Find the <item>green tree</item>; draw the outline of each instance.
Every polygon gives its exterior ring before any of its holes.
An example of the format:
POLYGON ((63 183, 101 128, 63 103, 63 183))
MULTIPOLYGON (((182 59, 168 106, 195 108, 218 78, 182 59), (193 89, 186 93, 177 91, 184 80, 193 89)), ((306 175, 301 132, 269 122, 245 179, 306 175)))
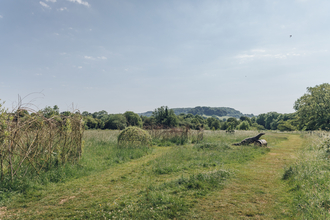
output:
POLYGON ((237 118, 231 117, 227 119, 227 123, 228 123, 230 127, 234 127, 234 128, 241 123, 236 119, 237 118))
POLYGON ((125 117, 127 121, 127 126, 135 126, 142 127, 142 120, 139 115, 131 111, 126 111, 124 114, 125 117))
POLYGON ((56 104, 53 108, 49 106, 48 106, 41 110, 41 113, 45 116, 43 117, 49 118, 53 117, 55 115, 59 115, 59 109, 57 105, 56 104))
POLYGON ((111 129, 118 129, 122 130, 126 128, 127 124, 127 122, 126 117, 122 114, 113 114, 115 115, 110 115, 108 119, 105 123, 104 128, 111 129))
POLYGON ((238 130, 249 130, 250 129, 250 125, 249 125, 248 121, 242 121, 237 127, 238 130))
POLYGON ((82 111, 82 116, 88 116, 92 114, 86 111, 84 111, 83 113, 82 111))
POLYGON ((210 128, 214 129, 213 128, 216 130, 220 129, 221 123, 220 125, 220 121, 215 119, 212 123, 210 128))
POLYGON ((142 118, 143 123, 143 127, 146 128, 151 128, 155 126, 156 126, 156 121, 154 117, 153 116, 147 117, 145 116, 140 117, 142 118))
POLYGON ((297 129, 292 125, 291 120, 285 121, 281 120, 280 122, 279 120, 278 127, 277 125, 278 130, 283 131, 293 131, 297 129))
POLYGON ((86 116, 85 118, 84 116, 85 126, 89 129, 97 129, 98 127, 98 123, 96 119, 91 116, 86 116))
POLYGON ((194 126, 191 128, 195 129, 199 130, 199 129, 203 128, 206 123, 204 118, 203 117, 199 115, 195 115, 194 118, 191 119, 192 126, 194 126))
POLYGON ((247 121, 249 124, 250 126, 252 124, 251 119, 249 117, 245 116, 241 116, 240 119, 242 121, 247 121))
POLYGON ((207 118, 207 124, 210 129, 212 129, 212 124, 215 120, 216 122, 216 119, 212 117, 208 117, 210 118, 207 118))
POLYGON ((265 123, 266 115, 265 113, 258 115, 256 119, 256 123, 258 123, 258 124, 263 126, 264 127, 265 127, 265 123))
POLYGON ((155 118, 157 124, 162 125, 166 127, 173 127, 177 126, 178 122, 178 120, 173 110, 168 108, 167 106, 163 106, 157 109, 152 113, 154 118, 155 118))
POLYGON ((103 111, 95 112, 91 115, 95 118, 102 119, 100 118, 105 118, 109 115, 108 114, 105 110, 101 110, 103 111))
POLYGON ((307 93, 295 101, 294 108, 296 111, 297 117, 297 121, 299 124, 299 129, 306 130, 315 130, 319 129, 326 130, 330 130, 330 84, 324 83, 325 84, 318 85, 314 87, 307 87, 307 93))
POLYGON ((66 111, 59 113, 63 116, 70 116, 71 114, 71 112, 69 111, 66 111))

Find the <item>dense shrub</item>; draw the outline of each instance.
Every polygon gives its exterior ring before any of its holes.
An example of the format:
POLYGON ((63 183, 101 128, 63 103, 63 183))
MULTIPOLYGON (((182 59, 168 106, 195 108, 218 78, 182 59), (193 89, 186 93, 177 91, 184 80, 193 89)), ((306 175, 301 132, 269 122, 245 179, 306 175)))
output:
POLYGON ((237 127, 238 130, 249 130, 250 127, 248 121, 242 121, 237 127))
POLYGON ((118 139, 118 146, 121 147, 134 147, 132 148, 143 146, 147 146, 151 144, 152 140, 150 134, 146 131, 140 128, 131 126, 132 127, 128 127, 119 134, 118 139))

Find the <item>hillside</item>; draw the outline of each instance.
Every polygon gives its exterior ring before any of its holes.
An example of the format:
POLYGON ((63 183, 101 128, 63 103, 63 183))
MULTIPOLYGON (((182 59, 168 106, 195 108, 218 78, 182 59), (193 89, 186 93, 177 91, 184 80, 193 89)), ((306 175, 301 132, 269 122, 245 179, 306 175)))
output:
MULTIPOLYGON (((251 114, 244 114, 239 111, 234 109, 235 108, 223 107, 212 107, 200 106, 196 106, 198 107, 190 108, 173 108, 175 114, 178 115, 182 113, 188 114, 190 113, 194 115, 209 116, 214 116, 223 117, 223 116, 239 118, 239 117, 244 116, 252 117, 255 115, 251 114)), ((140 116, 145 116, 149 117, 151 116, 153 111, 148 111, 143 113, 139 113, 140 116)))

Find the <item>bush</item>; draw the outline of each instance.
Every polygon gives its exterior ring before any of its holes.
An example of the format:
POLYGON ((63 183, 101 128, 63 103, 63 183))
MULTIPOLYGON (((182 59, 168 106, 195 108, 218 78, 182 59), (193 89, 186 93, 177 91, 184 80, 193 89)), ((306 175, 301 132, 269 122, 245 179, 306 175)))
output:
POLYGON ((132 127, 128 127, 119 134, 118 139, 118 146, 121 147, 132 147, 134 148, 142 146, 147 146, 151 144, 152 140, 150 134, 146 131, 140 128, 131 126, 132 127))
POLYGON ((250 127, 248 122, 246 121, 242 121, 237 127, 238 130, 249 130, 250 127))

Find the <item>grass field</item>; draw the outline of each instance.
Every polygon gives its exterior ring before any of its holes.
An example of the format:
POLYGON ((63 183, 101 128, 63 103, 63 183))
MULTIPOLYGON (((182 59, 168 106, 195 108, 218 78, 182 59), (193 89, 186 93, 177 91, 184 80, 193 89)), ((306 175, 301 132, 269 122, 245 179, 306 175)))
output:
POLYGON ((197 144, 175 145, 164 147, 154 146, 150 148, 126 149, 118 149, 116 143, 117 131, 103 131, 91 130, 86 132, 84 152, 79 164, 55 170, 48 174, 30 182, 23 191, 9 194, 1 199, 3 206, 0 210, 1 219, 292 219, 295 214, 295 199, 297 195, 292 191, 292 187, 295 183, 291 174, 291 182, 283 179, 288 170, 300 156, 301 149, 308 144, 307 137, 303 137, 299 134, 279 133, 268 132, 263 138, 267 140, 269 148, 249 146, 232 146, 231 144, 258 133, 252 131, 240 132, 229 134, 219 131, 206 131, 203 142, 197 144))

